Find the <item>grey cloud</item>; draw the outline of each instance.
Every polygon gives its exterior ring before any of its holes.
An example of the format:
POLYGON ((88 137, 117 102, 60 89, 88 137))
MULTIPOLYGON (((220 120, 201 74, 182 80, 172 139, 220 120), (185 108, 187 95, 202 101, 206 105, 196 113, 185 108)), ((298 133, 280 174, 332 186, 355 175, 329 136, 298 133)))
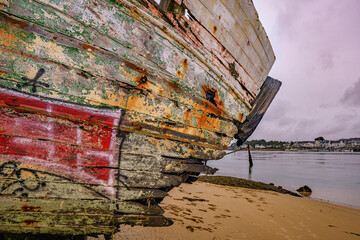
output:
POLYGON ((355 84, 347 89, 344 94, 342 98, 341 97, 341 102, 348 105, 358 107, 360 107, 360 77, 356 83, 355 81, 355 84))

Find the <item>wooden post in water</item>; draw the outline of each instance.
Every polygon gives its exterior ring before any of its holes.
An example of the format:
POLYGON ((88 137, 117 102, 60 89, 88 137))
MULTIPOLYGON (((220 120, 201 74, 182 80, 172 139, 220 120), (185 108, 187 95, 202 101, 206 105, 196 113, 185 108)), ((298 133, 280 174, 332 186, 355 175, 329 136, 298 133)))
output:
POLYGON ((249 144, 247 148, 248 148, 249 163, 249 168, 252 168, 253 167, 253 163, 250 151, 250 146, 249 144))
POLYGON ((249 162, 249 173, 248 180, 251 180, 252 171, 253 163, 250 151, 250 145, 247 146, 248 150, 249 162))

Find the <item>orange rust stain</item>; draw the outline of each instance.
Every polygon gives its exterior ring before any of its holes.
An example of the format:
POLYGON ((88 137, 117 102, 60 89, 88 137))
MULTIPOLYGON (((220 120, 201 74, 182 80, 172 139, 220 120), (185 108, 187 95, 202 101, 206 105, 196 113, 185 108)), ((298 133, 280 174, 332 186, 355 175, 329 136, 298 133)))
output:
POLYGON ((143 75, 146 75, 147 71, 144 69, 128 61, 124 60, 124 61, 126 65, 127 66, 133 69, 139 73, 143 75))
POLYGON ((180 69, 176 71, 177 76, 183 79, 185 76, 188 69, 188 61, 187 59, 183 59, 182 61, 182 65, 180 69))
POLYGON ((220 127, 220 122, 218 118, 215 118, 211 117, 201 114, 194 117, 197 119, 197 123, 199 128, 208 129, 210 129, 216 131, 216 132, 219 131, 220 127))
MULTIPOLYGON (((208 124, 208 120, 207 122, 208 118, 206 116, 202 115, 196 118, 197 119, 197 123, 199 128, 204 128, 209 126, 207 126, 208 124)), ((211 129, 211 126, 210 127, 211 129)))
POLYGON ((185 70, 189 69, 188 68, 188 62, 187 61, 189 60, 185 59, 182 61, 182 65, 185 70))
POLYGON ((1 29, 0 32, 0 43, 6 47, 10 47, 14 41, 15 43, 17 39, 15 35, 10 33, 7 33, 5 30, 1 29))
POLYGON ((205 114, 200 114, 189 109, 183 114, 183 118, 184 122, 189 123, 191 123, 193 117, 194 118, 195 118, 197 127, 203 129, 207 129, 218 130, 219 126, 219 122, 218 119, 213 118, 209 117, 205 114))
POLYGON ((213 26, 213 33, 216 34, 217 30, 217 26, 213 26))
POLYGON ((222 110, 218 108, 211 103, 207 101, 201 101, 199 100, 195 103, 197 103, 197 108, 202 111, 205 112, 211 113, 217 116, 222 116, 223 114, 222 110))
POLYGON ((30 211, 39 210, 40 208, 41 207, 36 207, 27 205, 23 205, 22 207, 21 205, 21 209, 26 212, 30 211))
POLYGON ((244 118, 244 115, 240 112, 238 116, 238 120, 239 122, 243 122, 244 118))
MULTIPOLYGON (((224 110, 225 109, 220 109, 210 102, 197 99, 194 99, 193 106, 194 107, 199 110, 203 111, 205 113, 213 114, 217 116, 224 116, 224 117, 228 116, 224 110)), ((171 96, 171 94, 175 92, 177 93, 181 91, 182 92, 183 92, 178 83, 174 83, 166 80, 164 80, 166 83, 170 88, 168 88, 164 89, 162 95, 165 96, 171 96)), ((190 118, 188 117, 189 113, 188 113, 185 115, 184 113, 184 120, 190 118)), ((181 94, 179 94, 179 96, 184 96, 181 94)), ((206 93, 205 91, 205 95, 206 97, 206 93)))
POLYGON ((79 42, 78 44, 84 49, 88 51, 93 51, 97 50, 97 48, 90 45, 86 43, 79 42))
POLYGON ((133 127, 133 130, 137 131, 141 131, 143 128, 144 126, 145 128, 146 124, 135 122, 131 122, 129 125, 133 127))
POLYGON ((178 69, 176 73, 178 77, 183 78, 183 75, 181 71, 179 70, 178 69))
POLYGON ((247 46, 250 46, 250 41, 248 41, 247 44, 247 46))
POLYGON ((185 122, 190 122, 192 117, 192 113, 191 109, 187 109, 189 110, 186 110, 183 116, 183 118, 185 122))
POLYGON ((219 95, 218 90, 212 87, 206 85, 202 85, 202 87, 205 100, 207 96, 207 93, 209 90, 215 93, 213 94, 215 95, 213 99, 216 105, 216 107, 222 110, 224 110, 224 104, 220 99, 219 95))
MULTIPOLYGON (((213 114, 217 116, 227 116, 226 112, 224 112, 224 109, 220 109, 210 102, 197 99, 194 99, 193 106, 195 108, 205 113, 213 114)), ((165 96, 171 96, 171 94, 175 92, 177 93, 181 91, 182 93, 182 90, 178 84, 179 83, 175 83, 165 80, 166 84, 171 88, 168 88, 164 89, 162 95, 165 96)), ((188 117, 190 113, 187 113, 183 115, 184 119, 184 120, 188 119, 192 119, 188 117)), ((179 96, 184 96, 181 94, 179 94, 179 96)), ((206 97, 206 93, 205 91, 205 95, 206 97)))
POLYGON ((5 75, 9 73, 1 70, 0 71, 0 76, 4 76, 5 75))
POLYGON ((146 75, 142 75, 144 76, 141 76, 137 78, 136 77, 137 87, 144 90, 148 89, 151 84, 146 75))

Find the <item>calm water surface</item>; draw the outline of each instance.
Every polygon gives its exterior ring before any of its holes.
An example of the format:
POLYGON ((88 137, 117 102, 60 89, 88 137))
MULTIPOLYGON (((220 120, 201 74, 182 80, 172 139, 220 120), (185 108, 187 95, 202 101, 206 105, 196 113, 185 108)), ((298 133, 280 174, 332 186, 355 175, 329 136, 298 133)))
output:
POLYGON ((248 154, 247 151, 241 151, 227 155, 223 159, 216 161, 209 161, 208 165, 219 169, 215 175, 230 176, 242 178, 268 183, 272 183, 293 191, 304 185, 308 185, 313 191, 311 197, 337 203, 360 207, 360 153, 298 152, 251 151, 251 153, 254 165, 250 175, 249 170, 248 154))

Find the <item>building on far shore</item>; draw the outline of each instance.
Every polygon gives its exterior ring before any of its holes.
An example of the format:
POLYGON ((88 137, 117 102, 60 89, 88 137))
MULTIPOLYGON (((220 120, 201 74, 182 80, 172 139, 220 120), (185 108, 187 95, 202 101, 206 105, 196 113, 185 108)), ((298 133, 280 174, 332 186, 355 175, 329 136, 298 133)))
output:
MULTIPOLYGON (((261 150, 271 149, 276 150, 305 150, 328 151, 360 151, 360 138, 350 138, 348 139, 330 140, 300 141, 290 142, 284 141, 273 141, 257 140, 253 140, 245 142, 240 148, 247 148, 247 145, 249 145, 253 148, 261 150)), ((229 147, 229 149, 234 149, 238 148, 234 142, 229 147)))

